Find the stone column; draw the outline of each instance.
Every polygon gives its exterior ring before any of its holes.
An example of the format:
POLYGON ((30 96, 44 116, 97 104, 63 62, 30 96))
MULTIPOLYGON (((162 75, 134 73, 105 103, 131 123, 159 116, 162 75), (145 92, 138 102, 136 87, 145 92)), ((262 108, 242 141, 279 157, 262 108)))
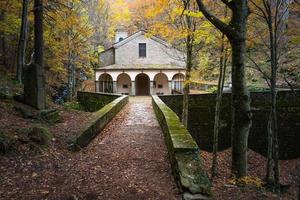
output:
POLYGON ((117 93, 117 81, 113 81, 113 93, 117 93))
POLYGON ((135 81, 132 81, 131 84, 131 95, 134 96, 136 95, 135 86, 135 81))
POLYGON ((99 81, 95 81, 95 92, 100 92, 100 90, 99 86, 100 82, 99 81))
POLYGON ((150 81, 150 95, 155 95, 154 92, 154 86, 153 81, 150 81))
POLYGON ((169 93, 172 94, 172 81, 170 81, 168 82, 169 88, 169 93))

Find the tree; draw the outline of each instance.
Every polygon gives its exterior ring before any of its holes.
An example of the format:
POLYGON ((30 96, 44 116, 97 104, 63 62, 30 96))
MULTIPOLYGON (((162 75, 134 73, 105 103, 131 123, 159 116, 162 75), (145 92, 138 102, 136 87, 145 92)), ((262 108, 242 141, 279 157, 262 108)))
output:
POLYGON ((35 0, 34 3, 34 51, 33 62, 25 68, 24 91, 24 99, 25 103, 34 107, 38 109, 45 109, 45 81, 44 77, 43 54, 43 0, 35 0))
POLYGON ((247 175, 247 155, 249 128, 250 130, 251 124, 250 95, 246 86, 245 73, 245 59, 246 43, 247 21, 249 13, 248 3, 247 0, 231 0, 233 1, 221 0, 232 12, 231 20, 229 24, 225 23, 211 13, 204 4, 202 0, 197 0, 197 2, 199 9, 208 20, 218 29, 225 34, 230 42, 232 50, 232 99, 231 103, 232 113, 232 173, 236 175, 238 179, 247 175))
POLYGON ((22 72, 25 64, 26 48, 27 37, 28 25, 28 10, 29 0, 23 0, 22 17, 22 21, 21 25, 20 36, 18 46, 18 52, 17 67, 17 71, 16 78, 20 84, 21 82, 22 84, 22 72))
MULTIPOLYGON (((228 54, 227 41, 225 40, 225 36, 223 32, 221 35, 220 55, 219 66, 219 70, 218 87, 216 97, 215 116, 214 125, 213 146, 213 157, 211 175, 212 173, 212 180, 217 174, 217 160, 218 144, 218 140, 221 123, 220 121, 221 109, 223 92, 226 75, 227 62, 228 58, 228 54)), ((227 7, 225 7, 224 15, 227 17, 227 7)))
POLYGON ((253 7, 253 12, 255 15, 258 24, 256 28, 260 25, 267 28, 267 33, 265 37, 261 37, 260 43, 263 48, 268 53, 262 54, 267 58, 262 58, 269 61, 262 64, 259 63, 250 57, 251 62, 252 62, 257 70, 262 73, 271 90, 271 95, 270 102, 271 100, 268 134, 268 146, 266 174, 266 180, 269 185, 274 185, 275 191, 280 192, 280 186, 279 177, 280 173, 279 166, 279 148, 278 139, 277 116, 277 81, 279 77, 278 70, 283 68, 283 63, 287 61, 285 58, 285 52, 292 52, 287 50, 289 45, 287 31, 287 27, 289 15, 289 6, 291 2, 290 0, 250 0, 253 7), (274 180, 270 177, 273 169, 274 180))

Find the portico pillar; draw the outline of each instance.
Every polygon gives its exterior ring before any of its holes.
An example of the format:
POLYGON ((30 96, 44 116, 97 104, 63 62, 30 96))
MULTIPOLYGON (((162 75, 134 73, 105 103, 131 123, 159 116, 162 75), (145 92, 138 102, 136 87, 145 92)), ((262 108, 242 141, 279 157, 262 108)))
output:
POLYGON ((100 92, 100 87, 99 89, 100 82, 99 81, 95 81, 95 92, 100 92))
POLYGON ((172 94, 172 81, 170 81, 168 82, 169 86, 169 93, 172 94))
POLYGON ((117 81, 113 81, 113 93, 117 93, 117 81))
POLYGON ((135 86, 135 81, 132 81, 131 84, 131 95, 134 96, 136 95, 135 86))
POLYGON ((155 95, 153 94, 154 90, 154 86, 153 81, 150 81, 150 95, 155 95))

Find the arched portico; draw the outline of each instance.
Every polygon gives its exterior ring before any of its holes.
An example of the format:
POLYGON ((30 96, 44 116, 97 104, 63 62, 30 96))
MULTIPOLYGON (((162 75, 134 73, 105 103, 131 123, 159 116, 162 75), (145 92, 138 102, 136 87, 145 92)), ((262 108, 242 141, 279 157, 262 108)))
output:
POLYGON ((113 80, 111 76, 109 74, 105 73, 103 74, 99 77, 98 86, 97 90, 100 92, 111 93, 115 92, 113 90, 113 80))
POLYGON ((124 73, 120 74, 117 78, 117 93, 122 94, 130 95, 131 93, 131 86, 132 88, 131 80, 130 76, 127 73, 124 73))
POLYGON ((166 74, 162 73, 159 73, 155 75, 153 83, 153 94, 161 95, 165 94, 169 94, 170 93, 169 84, 168 78, 166 74))
POLYGON ((137 75, 135 79, 135 91, 136 95, 140 95, 141 96, 146 95, 150 95, 150 79, 148 75, 144 73, 141 73, 137 75))
POLYGON ((172 93, 183 93, 183 84, 184 86, 185 77, 182 73, 178 73, 174 75, 172 79, 172 93))

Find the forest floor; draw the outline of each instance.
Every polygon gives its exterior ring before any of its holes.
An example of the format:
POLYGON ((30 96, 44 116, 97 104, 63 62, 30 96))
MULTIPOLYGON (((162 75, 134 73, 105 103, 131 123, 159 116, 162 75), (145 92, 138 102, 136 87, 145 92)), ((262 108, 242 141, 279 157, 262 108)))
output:
MULTIPOLYGON (((215 199, 220 200, 236 199, 247 200, 256 200, 260 199, 267 200, 298 200, 299 185, 300 179, 300 158, 291 160, 280 160, 280 183, 285 186, 285 190, 283 194, 279 196, 267 190, 262 186, 264 177, 265 179, 266 158, 255 152, 251 150, 248 151, 248 171, 249 175, 246 186, 238 187, 236 182, 231 178, 231 173, 230 169, 231 163, 231 148, 226 150, 218 153, 218 168, 217 166, 218 175, 214 179, 213 187, 212 191, 215 199)), ((213 153, 202 151, 200 154, 203 160, 204 167, 210 176, 213 153)))
MULTIPOLYGON (((131 98, 129 103, 103 131, 100 135, 93 140, 88 147, 76 153, 68 152, 67 147, 67 141, 69 137, 91 118, 93 114, 76 111, 70 111, 57 107, 65 122, 49 127, 54 137, 47 149, 31 144, 16 144, 14 151, 4 156, 0 156, 0 200, 17 199, 23 200, 46 199, 60 200, 83 199, 90 200, 103 199, 180 199, 180 195, 172 175, 162 132, 156 119, 151 104, 151 98, 131 98)), ((33 121, 20 117, 11 104, 19 104, 10 100, 0 102, 0 130, 6 133, 12 134, 14 138, 22 137, 18 131, 19 128, 26 128, 32 125, 33 121)))

